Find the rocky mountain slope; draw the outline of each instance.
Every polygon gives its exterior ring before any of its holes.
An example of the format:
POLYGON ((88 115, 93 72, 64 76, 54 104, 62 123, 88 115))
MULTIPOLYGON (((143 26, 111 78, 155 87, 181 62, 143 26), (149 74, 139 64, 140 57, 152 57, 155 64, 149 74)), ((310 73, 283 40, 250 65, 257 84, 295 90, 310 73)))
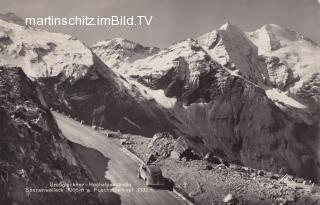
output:
POLYGON ((271 43, 271 38, 262 37, 264 32, 247 33, 229 23, 216 30, 195 39, 188 39, 161 50, 144 47, 124 39, 116 39, 96 44, 93 48, 97 55, 79 41, 67 35, 49 33, 45 31, 17 25, 0 20, 0 64, 21 65, 27 75, 33 78, 41 88, 48 105, 94 125, 130 133, 137 133, 150 136, 159 131, 169 131, 175 135, 191 138, 201 143, 216 154, 233 162, 260 169, 267 169, 274 172, 284 172, 319 180, 319 107, 317 99, 319 91, 318 77, 319 69, 317 62, 307 60, 313 57, 305 51, 307 45, 317 51, 318 46, 304 37, 288 32, 272 32, 274 36, 281 36, 280 46, 272 40, 273 51, 263 53, 262 42, 271 43), (281 76, 282 64, 291 68, 292 74, 285 86, 281 85, 275 76, 281 76), (299 64, 294 59, 297 45, 300 49, 299 64), (270 63, 270 59, 278 59, 278 60, 270 63), (310 68, 311 72, 301 71, 310 68), (309 62, 310 66, 302 67, 309 62))
MULTIPOLYGON (((223 157, 238 163, 252 167, 266 169, 276 172, 292 173, 301 176, 309 177, 318 180, 319 172, 318 150, 319 132, 319 106, 315 101, 319 86, 317 80, 317 74, 320 68, 315 60, 308 62, 310 58, 317 59, 320 53, 313 53, 313 56, 305 50, 305 46, 312 46, 313 50, 317 52, 318 46, 305 38, 284 29, 282 35, 289 39, 286 45, 292 49, 267 55, 262 55, 263 48, 260 42, 271 43, 270 39, 262 37, 258 42, 259 37, 255 32, 248 34, 230 23, 226 23, 219 29, 203 35, 196 39, 189 39, 175 44, 151 56, 121 65, 118 70, 129 82, 139 88, 146 98, 152 98, 175 116, 173 123, 185 136, 191 136, 202 141, 208 148, 223 157), (280 73, 284 63, 293 70, 297 70, 295 74, 299 80, 284 89, 276 80, 275 73, 280 73), (295 55, 293 47, 297 47, 300 42, 300 55, 308 56, 299 60, 299 64, 292 68, 292 64, 281 62, 270 69, 270 56, 281 59, 285 52, 288 60, 293 61, 291 56, 295 55), (302 99, 287 90, 291 87, 299 87, 303 90, 308 90, 312 92, 302 92, 310 97, 310 101, 306 98, 302 99), (300 65, 310 63, 310 69, 300 65), (291 35, 296 35, 297 39, 290 40, 291 35), (291 41, 298 44, 293 45, 291 41)), ((273 49, 280 49, 279 45, 273 49)), ((280 35, 274 31, 275 36, 280 35)))
MULTIPOLYGON (((194 142, 182 137, 175 139, 168 133, 156 133, 153 138, 147 138, 135 135, 123 135, 118 137, 122 140, 126 140, 124 146, 131 152, 145 162, 151 161, 161 167, 164 176, 171 178, 174 182, 174 187, 195 204, 203 205, 212 204, 223 204, 268 205, 273 204, 308 205, 320 203, 320 198, 319 187, 303 179, 287 175, 281 175, 265 171, 237 165, 228 162, 214 155, 210 152, 204 156, 197 156, 197 150, 190 149, 194 142)), ((195 144, 195 148, 199 148, 200 144, 195 144)))
POLYGON ((93 180, 88 172, 81 164, 71 150, 66 140, 59 130, 53 117, 43 100, 43 97, 34 84, 23 72, 20 68, 6 67, 0 66, 0 73, 0 155, 0 198, 1 204, 24 204, 28 205, 47 204, 102 204, 95 195, 91 194, 59 193, 28 193, 25 188, 42 189, 50 189, 50 182, 57 183, 62 181, 67 182, 87 182, 93 180))
POLYGON ((152 101, 143 98, 136 88, 129 85, 125 78, 115 73, 106 65, 88 48, 80 41, 68 35, 57 33, 52 33, 45 31, 15 24, 0 20, 0 65, 10 65, 21 66, 25 73, 39 84, 42 90, 49 107, 63 111, 83 120, 89 124, 134 133, 143 133, 149 135, 159 130, 173 129, 171 125, 167 123, 167 113, 162 108, 152 101))
POLYGON ((287 93, 288 95, 292 96, 309 105, 319 105, 319 82, 320 64, 318 60, 320 53, 320 47, 314 42, 301 34, 292 31, 273 24, 269 24, 262 27, 256 31, 248 33, 246 34, 259 49, 259 54, 263 56, 265 60, 272 85, 282 91, 287 93))
POLYGON ((212 59, 225 66, 235 71, 249 80, 261 86, 269 83, 269 78, 265 63, 259 56, 258 52, 258 48, 249 40, 245 33, 235 26, 228 22, 227 22, 218 29, 203 35, 197 38, 197 40, 201 46, 205 49, 212 58, 212 59))

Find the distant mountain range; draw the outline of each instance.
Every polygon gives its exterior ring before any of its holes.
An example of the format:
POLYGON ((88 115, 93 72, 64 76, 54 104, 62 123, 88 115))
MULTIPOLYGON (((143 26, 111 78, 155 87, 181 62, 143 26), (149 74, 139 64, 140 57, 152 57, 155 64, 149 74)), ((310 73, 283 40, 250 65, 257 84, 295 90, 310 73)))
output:
POLYGON ((196 38, 184 40, 164 49, 143 46, 125 39, 118 38, 100 42, 89 48, 80 41, 68 35, 49 32, 12 23, 8 17, 0 19, 0 65, 20 66, 42 91, 45 100, 49 107, 63 111, 90 124, 124 132, 151 136, 158 131, 168 131, 176 136, 186 136, 200 141, 214 153, 231 161, 248 166, 278 172, 289 173, 317 180, 320 172, 318 151, 319 147, 320 63, 320 48, 316 43, 300 34, 273 24, 266 25, 253 32, 245 32, 228 22, 218 29, 196 38))

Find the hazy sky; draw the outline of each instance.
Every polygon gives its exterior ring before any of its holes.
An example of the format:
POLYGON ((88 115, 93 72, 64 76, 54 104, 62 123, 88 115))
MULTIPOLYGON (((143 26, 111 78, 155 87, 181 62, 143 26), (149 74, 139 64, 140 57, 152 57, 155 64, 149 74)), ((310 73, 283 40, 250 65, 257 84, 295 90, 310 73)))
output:
POLYGON ((57 16, 61 17, 82 16, 86 15, 91 16, 130 15, 152 15, 154 16, 151 26, 139 27, 92 27, 88 26, 78 27, 72 26, 50 27, 44 28, 51 31, 67 33, 75 36, 89 45, 101 40, 117 37, 123 37, 140 43, 144 45, 152 45, 161 47, 165 47, 173 43, 189 37, 195 37, 220 27, 224 22, 228 21, 246 31, 251 31, 256 29, 267 23, 274 23, 282 26, 302 33, 320 43, 320 3, 316 0, 0 0, 0 13, 13 12, 22 17, 36 17, 57 16))

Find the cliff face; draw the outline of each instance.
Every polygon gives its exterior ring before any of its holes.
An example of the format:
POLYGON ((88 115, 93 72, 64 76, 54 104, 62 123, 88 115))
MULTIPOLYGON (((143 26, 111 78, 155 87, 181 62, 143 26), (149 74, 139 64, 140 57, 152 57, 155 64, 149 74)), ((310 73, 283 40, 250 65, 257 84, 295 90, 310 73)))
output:
MULTIPOLYGON (((119 67, 118 70, 130 83, 135 85, 139 88, 140 92, 152 97, 160 105, 172 114, 171 123, 180 131, 176 135, 192 136, 195 140, 200 138, 205 145, 216 154, 232 161, 252 167, 270 170, 275 172, 288 173, 313 179, 319 180, 319 160, 318 156, 319 128, 319 118, 317 101, 317 75, 314 75, 313 80, 307 81, 296 95, 292 93, 279 89, 280 83, 276 85, 268 59, 278 59, 279 63, 274 63, 273 68, 274 72, 281 73, 281 65, 286 63, 279 57, 260 56, 259 49, 244 32, 232 25, 227 24, 218 30, 204 35, 195 40, 189 39, 175 44, 163 50, 156 54, 119 67), (307 96, 304 101, 299 99, 298 95, 307 96)), ((293 75, 290 81, 294 82, 295 77, 293 75)), ((273 45, 273 49, 279 49, 279 47, 273 45)))
MULTIPOLYGON (((264 89, 214 62, 209 60, 201 62, 208 65, 205 69, 199 68, 199 74, 194 80, 190 81, 190 69, 192 63, 182 57, 174 60, 180 64, 169 69, 161 75, 147 80, 144 75, 134 78, 142 84, 155 90, 162 89, 166 97, 176 99, 176 103, 167 109, 176 117, 172 122, 184 136, 200 137, 205 145, 217 155, 229 160, 251 167, 270 170, 274 172, 289 173, 318 180, 320 170, 318 164, 318 155, 319 127, 317 115, 313 112, 290 106, 282 102, 274 102, 267 95, 264 89)), ((162 100, 155 98, 160 102, 162 100)))
POLYGON ((57 183, 62 181, 67 182, 87 182, 92 180, 86 169, 84 169, 72 152, 66 140, 59 130, 53 117, 46 106, 40 93, 30 79, 28 79, 21 69, 17 68, 0 67, 0 169, 0 198, 1 204, 28 204, 32 205, 43 204, 101 204, 96 196, 92 194, 52 193, 26 193, 25 188, 49 188, 50 182, 57 183))
POLYGON ((182 121, 189 129, 185 129, 185 135, 202 136, 206 145, 218 155, 228 159, 250 167, 265 169, 276 172, 289 173, 310 178, 319 180, 318 152, 319 129, 317 121, 307 114, 305 117, 309 120, 306 120, 300 116, 288 114, 291 112, 296 113, 302 112, 297 109, 292 108, 287 110, 282 110, 272 101, 267 96, 264 90, 259 87, 236 76, 231 75, 227 72, 218 68, 213 68, 209 71, 199 75, 199 86, 195 87, 190 91, 186 91, 179 99, 180 105, 178 103, 174 108, 178 119, 182 121))
POLYGON ((47 101, 49 106, 69 114, 76 118, 84 120, 85 123, 128 133, 143 134, 147 136, 151 136, 158 130, 171 130, 175 127, 168 122, 168 115, 165 110, 154 102, 144 98, 140 92, 125 79, 112 71, 97 58, 95 57, 93 66, 89 68, 90 72, 75 82, 71 82, 67 77, 62 74, 58 76, 49 78, 40 78, 36 80, 44 93, 44 97, 47 101))

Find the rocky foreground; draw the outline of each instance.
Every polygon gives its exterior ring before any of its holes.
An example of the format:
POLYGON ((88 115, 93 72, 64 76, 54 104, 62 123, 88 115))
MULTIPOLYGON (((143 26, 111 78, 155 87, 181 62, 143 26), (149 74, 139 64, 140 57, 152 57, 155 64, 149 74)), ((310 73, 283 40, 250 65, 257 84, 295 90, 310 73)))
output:
POLYGON ((20 68, 0 67, 0 205, 15 205, 19 204, 32 205, 54 204, 65 205, 77 204, 78 205, 90 205, 102 204, 96 195, 90 193, 80 194, 65 191, 61 193, 32 192, 26 191, 33 189, 50 189, 50 183, 69 182, 87 182, 93 180, 88 172, 73 153, 70 148, 67 141, 58 129, 56 122, 46 105, 41 94, 35 85, 24 73, 20 68))
POLYGON ((263 204, 267 205, 274 204, 281 205, 290 204, 311 205, 320 204, 320 197, 319 186, 310 181, 288 175, 284 175, 276 174, 262 170, 254 169, 230 163, 220 158, 209 153, 204 156, 197 153, 196 149, 191 148, 196 143, 181 138, 175 139, 168 133, 158 133, 151 139, 139 136, 123 135, 121 140, 122 144, 146 162, 154 163, 160 166, 165 177, 171 178, 175 183, 175 188, 181 191, 192 201, 196 204, 206 205, 209 204, 240 204, 251 205, 263 204))

